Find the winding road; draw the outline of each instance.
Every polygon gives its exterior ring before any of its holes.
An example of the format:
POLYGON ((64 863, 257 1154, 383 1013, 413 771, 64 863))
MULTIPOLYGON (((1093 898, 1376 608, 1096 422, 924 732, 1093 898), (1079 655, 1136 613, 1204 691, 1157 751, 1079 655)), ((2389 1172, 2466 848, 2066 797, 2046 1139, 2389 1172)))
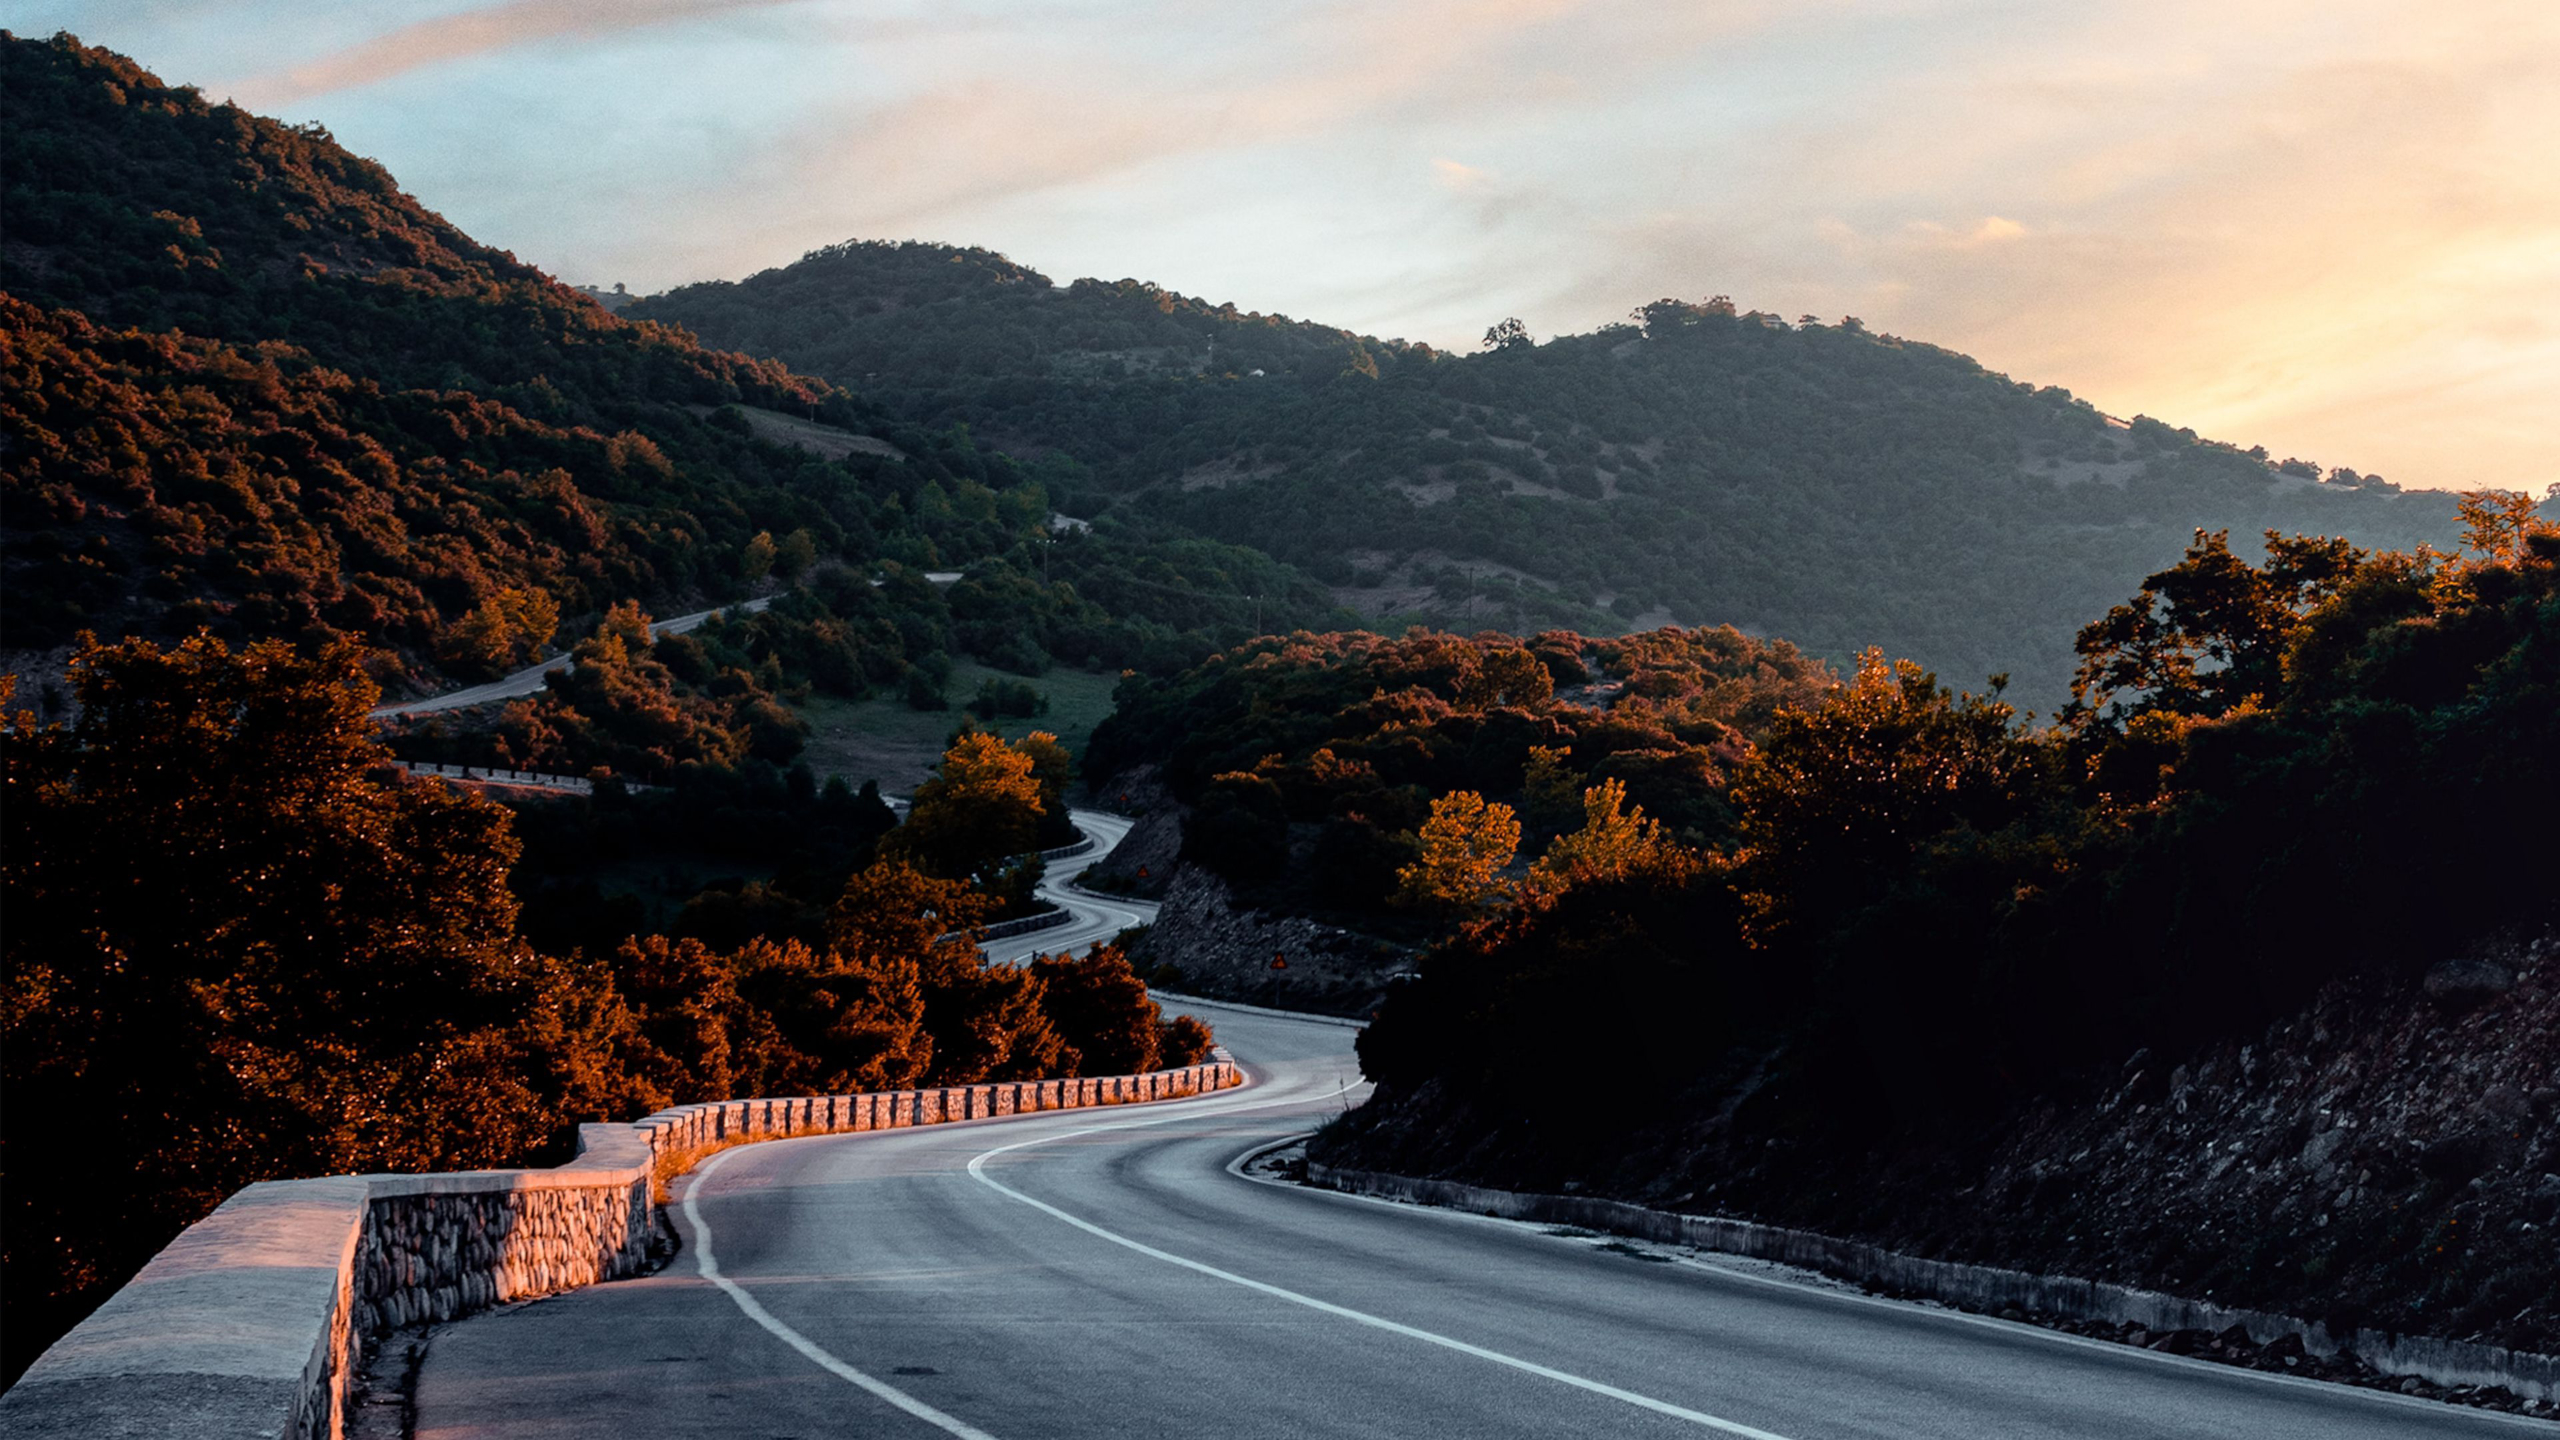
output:
POLYGON ((2560 1427, 2208 1364, 1860 1294, 1774 1267, 1310 1190, 1242 1174, 1244 1156, 1315 1126, 1361 1098, 1349 1027, 1200 1005, 1252 1082, 1214 1097, 1120 1111, 1057 1112, 944 1127, 762 1143, 722 1153, 683 1183, 674 1214, 685 1248, 662 1273, 475 1317, 435 1335, 415 1391, 419 1440, 566 1440, 570 1437, 933 1437, 1678 1436, 1988 1440, 1992 1437, 2232 1437, 2238 1440, 2393 1440, 2560 1433, 2560 1427))
MULTIPOLYGON (((571 656, 563 653, 494 682, 423 699, 399 702, 373 709, 369 714, 373 718, 460 709, 533 694, 543 689, 549 673, 570 667, 571 656)), ((712 617, 733 610, 756 614, 772 604, 769 597, 752 599, 650 624, 651 638, 688 633, 712 617)))
POLYGON ((1158 911, 1156 902, 1100 895, 1075 888, 1073 883, 1091 866, 1105 857, 1129 831, 1134 821, 1106 812, 1076 809, 1069 812, 1074 825, 1095 842, 1092 849, 1081 855, 1050 860, 1035 894, 1060 906, 1074 918, 1065 925, 982 942, 980 949, 993 962, 1021 965, 1036 955, 1076 954, 1133 926, 1152 923, 1158 911))

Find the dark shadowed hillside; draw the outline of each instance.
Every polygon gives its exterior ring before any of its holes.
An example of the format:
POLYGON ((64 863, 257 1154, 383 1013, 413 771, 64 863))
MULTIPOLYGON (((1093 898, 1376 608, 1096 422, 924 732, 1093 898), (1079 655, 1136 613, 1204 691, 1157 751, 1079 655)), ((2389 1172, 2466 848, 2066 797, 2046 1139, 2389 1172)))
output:
POLYGON ((2452 544, 2451 500, 2300 461, 2275 462, 2145 419, 2115 421, 2059 390, 2011 381, 1959 354, 1839 324, 1738 313, 1729 302, 1648 304, 1626 324, 1533 346, 1525 337, 1469 357, 1196 301, 1134 281, 1053 286, 1044 276, 985 251, 853 243, 734 284, 690 285, 629 310, 828 378, 926 423, 961 422, 1008 452, 1044 455, 1071 508, 1169 518, 1310 570, 1368 615, 1421 615, 1465 628, 1730 623, 1839 659, 1870 643, 1968 679, 2008 671, 2031 704, 2057 705, 2070 669, 2070 625, 2180 554, 2196 528, 2338 534, 2367 545, 2452 544))

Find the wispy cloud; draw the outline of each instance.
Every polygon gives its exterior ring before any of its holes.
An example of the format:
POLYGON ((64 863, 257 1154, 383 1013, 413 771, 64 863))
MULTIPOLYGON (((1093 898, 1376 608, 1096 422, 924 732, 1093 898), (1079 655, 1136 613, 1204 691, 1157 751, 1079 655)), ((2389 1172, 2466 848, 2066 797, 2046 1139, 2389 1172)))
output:
POLYGON ((2020 6, 2008 0, 1272 0, 1243 7, 1209 0, 798 0, 522 0, 392 12, 282 0, 248 11, 23 0, 178 77, 330 123, 460 223, 576 278, 659 284, 751 271, 848 235, 988 243, 1055 274, 1143 275, 1241 304, 1462 346, 1505 313, 1543 334, 1604 324, 1645 299, 1725 293, 1758 308, 1839 316, 1973 352, 1998 369, 2231 438, 2420 483, 2544 483, 2560 474, 2560 159, 2560 12, 2546 0, 2131 0, 2108 6, 2020 6))
POLYGON ((508 3, 420 20, 313 60, 242 81, 236 96, 244 105, 282 106, 331 92, 374 84, 418 69, 546 41, 599 38, 630 31, 795 3, 801 0, 514 0, 508 3))

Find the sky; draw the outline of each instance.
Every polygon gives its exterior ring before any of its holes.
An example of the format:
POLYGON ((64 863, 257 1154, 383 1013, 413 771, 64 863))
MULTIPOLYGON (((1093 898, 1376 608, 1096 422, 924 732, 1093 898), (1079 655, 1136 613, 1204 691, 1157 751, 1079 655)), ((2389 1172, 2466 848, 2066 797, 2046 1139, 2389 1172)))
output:
POLYGON ((1837 319, 1963 351, 2018 379, 2065 386, 2112 415, 2149 414, 2213 437, 2425 487, 2544 489, 2560 480, 2560 5, 2548 0, 1413 0, 935 0, 325 0, 0 0, 0 24, 27 36, 65 29, 258 112, 321 123, 463 229, 573 281, 649 290, 752 273, 845 238, 931 240, 996 249, 1057 279, 1138 277, 1217 302, 1463 349, 1513 314, 1539 336, 1594 329, 1653 299, 1730 295, 1742 308, 1837 319))

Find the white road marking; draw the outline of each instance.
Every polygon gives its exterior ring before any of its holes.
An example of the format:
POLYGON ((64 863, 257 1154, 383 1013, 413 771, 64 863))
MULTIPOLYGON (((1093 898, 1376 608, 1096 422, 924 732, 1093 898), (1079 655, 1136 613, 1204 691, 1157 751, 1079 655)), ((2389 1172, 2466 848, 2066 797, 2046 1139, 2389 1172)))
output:
POLYGON ((725 1293, 751 1319, 818 1366, 915 1417, 963 1440, 996 1440, 991 1435, 845 1363, 767 1311, 751 1294, 718 1271, 712 1248, 712 1233, 694 1201, 702 1186, 720 1165, 741 1151, 733 1149, 715 1156, 696 1171, 681 1207, 696 1233, 696 1255, 700 1274, 725 1293))
MULTIPOLYGON (((1096 1237, 1145 1256, 1262 1294, 1368 1327, 1409 1338, 1613 1399, 1648 1411, 1749 1440, 1787 1440, 1783 1436, 1621 1388, 1226 1271, 1140 1242, 1092 1223, 994 1180, 985 1173, 985 1161, 1008 1152, 1065 1139, 1170 1122, 1187 1116, 1169 1116, 1122 1124, 1094 1127, 1021 1141, 987 1150, 967 1162, 970 1175, 1000 1193, 1096 1237)), ((1275 1100, 1256 1106, 1235 1106, 1221 1113, 1304 1101, 1275 1100)))
MULTIPOLYGON (((1693 1250, 1663 1256, 1678 1267, 1830 1302, 1891 1312, 1897 1317, 1995 1330, 2008 1338, 2087 1350, 2123 1361, 2184 1369, 2204 1378, 2261 1383, 2314 1392, 2329 1398, 2396 1406, 2442 1417, 2451 1409, 2470 1419, 2551 1431, 2550 1421, 2509 1412, 2462 1406, 2391 1391, 2233 1365, 2084 1336, 2075 1333, 1841 1287, 1846 1283, 1756 1273, 1698 1258, 1693 1248, 1664 1242, 1644 1242, 1665 1250, 1693 1250)), ((1454 1208, 1350 1192, 1249 1173, 1244 1166, 1260 1154, 1312 1136, 1312 1131, 1255 1143, 1223 1167, 1239 1179, 1291 1192, 1459 1224, 1501 1228, 1518 1233, 1543 1235, 1551 1222, 1511 1219, 1454 1208)))

